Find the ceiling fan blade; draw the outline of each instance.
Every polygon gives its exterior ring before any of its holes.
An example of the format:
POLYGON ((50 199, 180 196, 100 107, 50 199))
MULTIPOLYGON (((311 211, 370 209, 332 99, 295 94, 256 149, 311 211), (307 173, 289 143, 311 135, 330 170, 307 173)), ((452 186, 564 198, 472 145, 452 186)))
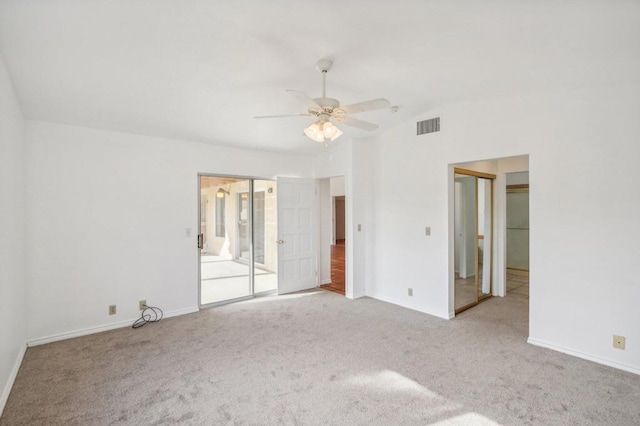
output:
POLYGON ((288 94, 289 93, 300 102, 309 108, 320 108, 322 107, 318 104, 311 98, 306 94, 302 92, 293 90, 287 90, 288 94))
POLYGON ((364 112, 379 109, 387 108, 391 106, 390 102, 383 98, 376 99, 340 107, 340 109, 344 110, 346 114, 350 114, 364 112))
POLYGON ((378 125, 373 123, 349 117, 337 117, 333 120, 338 123, 343 124, 361 129, 367 131, 373 131, 377 129, 378 125))
POLYGON ((256 116, 252 117, 256 119, 271 118, 275 118, 294 117, 308 117, 312 115, 307 113, 308 114, 292 114, 276 115, 256 116))

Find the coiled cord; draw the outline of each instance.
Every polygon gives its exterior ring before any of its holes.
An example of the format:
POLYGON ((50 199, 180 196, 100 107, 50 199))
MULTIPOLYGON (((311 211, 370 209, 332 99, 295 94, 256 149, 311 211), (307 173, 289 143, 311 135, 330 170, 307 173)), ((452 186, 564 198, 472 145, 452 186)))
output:
POLYGON ((163 317, 163 312, 160 308, 144 305, 145 307, 141 314, 141 317, 136 320, 132 325, 133 329, 139 328, 149 323, 156 322, 160 321, 163 317))

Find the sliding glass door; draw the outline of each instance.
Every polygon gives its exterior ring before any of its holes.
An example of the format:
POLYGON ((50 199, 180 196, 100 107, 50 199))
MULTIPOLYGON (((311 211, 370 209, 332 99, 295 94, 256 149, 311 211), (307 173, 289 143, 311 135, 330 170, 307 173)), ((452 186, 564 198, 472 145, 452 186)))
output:
POLYGON ((492 272, 493 235, 493 183, 495 176, 489 174, 459 169, 455 169, 454 182, 454 246, 455 290, 454 305, 456 314, 475 305, 481 301, 491 296, 493 279, 492 272))
POLYGON ((253 239, 254 243, 255 289, 255 294, 276 291, 278 283, 277 276, 278 253, 277 204, 277 186, 275 181, 263 180, 255 180, 253 194, 253 239))
POLYGON ((199 201, 200 233, 198 237, 199 252, 200 294, 200 305, 213 305, 251 297, 258 293, 274 291, 277 286, 277 275, 276 240, 277 232, 275 220, 267 221, 276 215, 275 194, 276 183, 272 181, 220 176, 200 175, 199 180, 199 201), (267 191, 275 196, 271 197, 264 196, 267 191))

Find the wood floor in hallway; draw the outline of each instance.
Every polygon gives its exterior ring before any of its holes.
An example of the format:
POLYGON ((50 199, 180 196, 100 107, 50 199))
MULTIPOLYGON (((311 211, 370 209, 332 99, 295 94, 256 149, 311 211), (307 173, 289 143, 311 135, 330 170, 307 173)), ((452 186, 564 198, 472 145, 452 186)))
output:
POLYGON ((341 294, 345 296, 345 240, 337 240, 335 245, 331 245, 331 283, 322 285, 321 288, 341 294))

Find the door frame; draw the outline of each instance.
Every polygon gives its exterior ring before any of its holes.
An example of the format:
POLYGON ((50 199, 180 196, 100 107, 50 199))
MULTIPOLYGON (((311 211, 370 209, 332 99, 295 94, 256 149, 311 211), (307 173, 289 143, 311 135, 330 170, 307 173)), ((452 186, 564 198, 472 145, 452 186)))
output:
MULTIPOLYGON (((455 177, 454 168, 473 169, 478 168, 492 172, 496 174, 496 178, 494 182, 494 221, 493 231, 494 243, 492 249, 494 257, 493 261, 494 281, 493 296, 503 297, 507 296, 506 261, 506 176, 511 173, 522 172, 529 172, 530 196, 536 191, 532 189, 531 161, 530 154, 526 153, 505 157, 470 160, 452 163, 447 165, 447 171, 448 215, 447 233, 448 237, 448 319, 456 317, 454 310, 455 268, 454 250, 455 244, 454 225, 455 177)), ((529 243, 530 259, 535 259, 534 247, 529 243)), ((536 286, 532 280, 534 272, 530 271, 530 288, 536 286)), ((535 229, 535 223, 530 216, 530 228, 535 229)), ((529 201, 533 203, 533 197, 529 201)), ((533 235, 531 229, 529 235, 533 235)), ((531 298, 528 305, 531 306, 531 298)))
MULTIPOLYGON (((356 294, 353 287, 352 270, 352 260, 354 257, 353 252, 356 235, 355 227, 353 224, 353 218, 349 211, 352 207, 351 201, 352 197, 350 185, 350 175, 346 172, 316 177, 316 190, 317 218, 317 242, 317 263, 319 271, 322 266, 322 235, 321 218, 322 214, 321 207, 321 197, 320 182, 325 181, 330 182, 330 178, 344 178, 345 225, 345 297, 351 299, 365 296, 364 292, 356 294)), ((332 196, 329 191, 328 197, 330 201, 331 219, 331 244, 335 244, 335 200, 336 196, 332 196)), ((322 285, 320 271, 318 275, 318 286, 322 285)))

